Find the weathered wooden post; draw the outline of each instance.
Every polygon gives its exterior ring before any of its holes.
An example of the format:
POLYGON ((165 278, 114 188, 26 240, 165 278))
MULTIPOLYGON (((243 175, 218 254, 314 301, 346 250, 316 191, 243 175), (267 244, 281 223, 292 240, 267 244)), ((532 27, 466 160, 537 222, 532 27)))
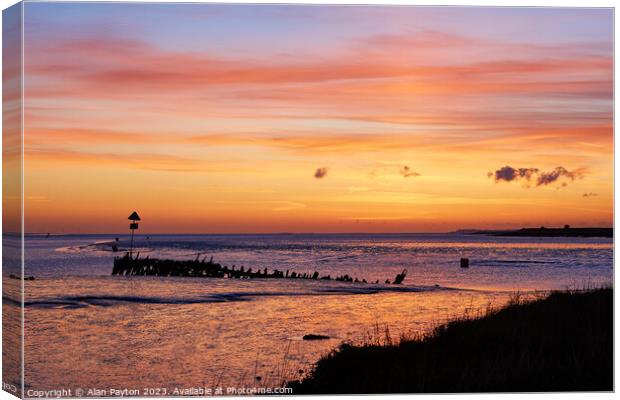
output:
POLYGON ((130 250, 129 255, 132 256, 133 246, 134 232, 137 228, 138 230, 138 225, 137 221, 141 220, 139 216, 135 210, 128 218, 128 219, 132 221, 130 224, 131 235, 130 250))

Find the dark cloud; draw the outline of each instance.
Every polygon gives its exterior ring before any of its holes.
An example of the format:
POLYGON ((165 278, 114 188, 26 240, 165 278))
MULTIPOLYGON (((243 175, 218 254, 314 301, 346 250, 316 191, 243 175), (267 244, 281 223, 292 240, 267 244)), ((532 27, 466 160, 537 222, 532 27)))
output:
POLYGON ((329 168, 327 167, 319 167, 315 172, 314 177, 318 179, 322 179, 323 178, 327 175, 329 168))
POLYGON ((400 174, 405 177, 416 177, 421 175, 417 172, 412 170, 411 169, 409 166, 405 165, 400 170, 400 174))
POLYGON ((495 173, 490 172, 487 174, 490 178, 494 176, 496 182, 501 180, 509 182, 515 180, 523 178, 529 181, 533 175, 540 171, 536 168, 513 168, 509 166, 505 166, 495 171, 495 173))
POLYGON ((564 177, 572 181, 578 178, 582 178, 585 172, 583 169, 579 169, 572 171, 570 171, 563 167, 559 166, 550 172, 542 172, 538 175, 537 182, 537 186, 546 185, 553 183, 559 179, 559 178, 564 177))
POLYGON ((589 192, 588 193, 584 193, 583 196, 585 198, 593 197, 597 197, 598 195, 597 193, 589 192))
MULTIPOLYGON (((490 172, 486 175, 490 178, 494 178, 496 182, 503 181, 509 182, 519 180, 529 181, 536 175, 536 186, 545 186, 553 183, 557 181, 561 178, 565 178, 572 181, 582 178, 587 170, 582 168, 570 171, 563 167, 559 166, 548 172, 544 172, 537 168, 514 168, 510 166, 505 166, 493 172, 490 172)), ((566 181, 561 184, 562 187, 566 186, 566 181)))

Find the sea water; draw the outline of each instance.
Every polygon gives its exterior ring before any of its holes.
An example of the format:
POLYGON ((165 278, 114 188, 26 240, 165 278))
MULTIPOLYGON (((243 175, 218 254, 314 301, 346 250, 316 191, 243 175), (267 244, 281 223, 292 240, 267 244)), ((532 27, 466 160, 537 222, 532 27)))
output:
MULTIPOLYGON (((138 235, 133 246, 140 257, 182 259, 211 258, 222 265, 252 268, 337 276, 345 274, 374 283, 354 283, 318 280, 185 278, 173 277, 111 276, 113 259, 129 248, 129 236, 109 235, 26 236, 25 276, 35 276, 25 284, 25 391, 68 389, 86 391, 105 397, 126 389, 129 394, 155 395, 199 392, 197 388, 279 386, 283 380, 304 377, 316 360, 344 343, 381 343, 397 341, 401 335, 424 332, 453 317, 476 314, 505 304, 513 293, 596 286, 613 283, 613 244, 610 238, 530 238, 453 234, 349 235, 138 235), (407 275, 403 285, 385 284, 406 268, 407 275), (319 341, 303 341, 304 334, 327 335, 330 339, 319 341), (470 268, 460 268, 460 259, 470 258, 470 268)), ((20 300, 5 289, 4 304, 17 309, 20 300)), ((19 285, 18 279, 4 279, 5 285, 19 285)))

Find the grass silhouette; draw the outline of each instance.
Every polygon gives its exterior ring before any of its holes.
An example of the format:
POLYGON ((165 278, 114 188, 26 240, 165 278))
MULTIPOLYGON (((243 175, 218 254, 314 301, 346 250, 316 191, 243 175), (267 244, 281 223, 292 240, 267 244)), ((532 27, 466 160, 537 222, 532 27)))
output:
POLYGON ((543 298, 527 301, 516 294, 505 308, 498 310, 488 309, 485 315, 476 317, 466 316, 435 328, 430 334, 401 340, 398 344, 385 344, 368 343, 358 346, 345 344, 317 362, 314 368, 303 380, 288 382, 294 394, 413 393, 579 391, 613 391, 613 289, 607 288, 554 292, 543 298))

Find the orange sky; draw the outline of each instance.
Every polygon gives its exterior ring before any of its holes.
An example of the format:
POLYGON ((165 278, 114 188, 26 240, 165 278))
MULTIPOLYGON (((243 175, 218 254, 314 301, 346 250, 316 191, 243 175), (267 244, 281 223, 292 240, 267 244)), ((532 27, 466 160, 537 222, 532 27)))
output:
POLYGON ((27 4, 25 43, 25 192, 26 232, 125 232, 129 213, 135 209, 142 217, 141 232, 430 232, 469 228, 509 228, 545 225, 612 225, 613 197, 612 53, 611 10, 554 10, 405 8, 252 6, 157 6, 145 4, 127 10, 120 4, 27 4), (533 172, 519 176, 519 167, 533 172))

